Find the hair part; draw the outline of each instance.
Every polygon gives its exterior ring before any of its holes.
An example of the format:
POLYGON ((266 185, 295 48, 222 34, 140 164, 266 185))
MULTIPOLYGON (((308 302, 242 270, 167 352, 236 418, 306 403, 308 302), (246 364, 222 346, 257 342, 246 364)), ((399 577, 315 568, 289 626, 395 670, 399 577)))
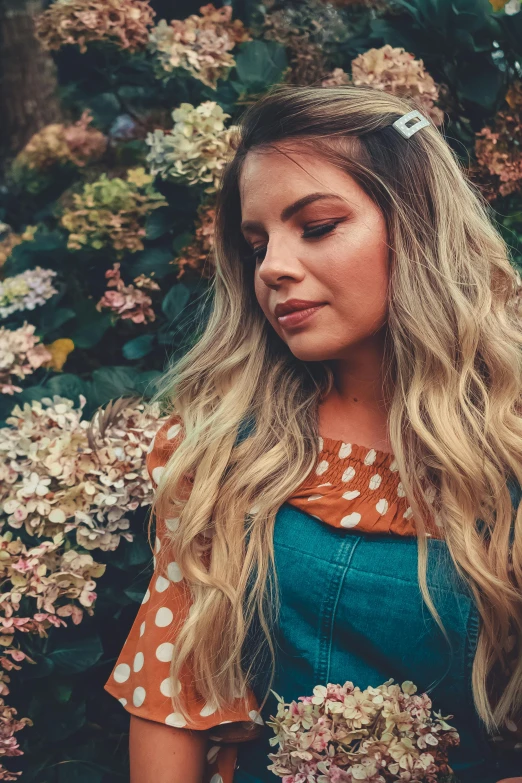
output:
MULTIPOLYGON (((416 102, 368 87, 302 87, 277 85, 241 115, 234 156, 225 166, 217 199, 215 229, 216 272, 209 286, 210 314, 194 346, 164 374, 156 398, 182 418, 185 438, 169 459, 153 502, 152 513, 180 516, 180 525, 169 537, 191 592, 193 608, 176 640, 170 675, 176 680, 189 656, 198 690, 208 701, 223 707, 240 695, 263 664, 262 649, 270 650, 271 676, 261 708, 266 702, 276 669, 272 634, 279 610, 272 535, 277 510, 315 466, 318 453, 318 405, 334 384, 329 364, 297 360, 269 324, 255 298, 252 269, 244 264, 245 241, 241 233, 240 175, 248 152, 293 145, 321 156, 352 177, 381 209, 387 224, 390 253, 388 318, 384 362, 384 393, 389 400, 389 437, 418 532, 418 577, 424 600, 449 644, 449 639, 430 596, 427 581, 427 531, 423 519, 432 512, 441 527, 455 568, 471 589, 482 619, 471 682, 476 710, 490 733, 515 713, 522 700, 522 654, 498 702, 492 704, 487 689, 494 669, 505 666, 505 652, 515 643, 522 647, 522 515, 514 512, 506 479, 512 476, 522 485, 521 357, 522 333, 515 300, 517 276, 487 201, 465 175, 453 151, 433 124, 405 140, 389 124, 417 106, 416 102), (187 499, 175 492, 187 472, 195 478, 187 499), (243 422, 255 420, 255 430, 241 443, 235 442, 243 422), (252 640, 255 626, 267 645, 252 640)), ((180 697, 172 696, 173 708, 187 717, 180 697)))

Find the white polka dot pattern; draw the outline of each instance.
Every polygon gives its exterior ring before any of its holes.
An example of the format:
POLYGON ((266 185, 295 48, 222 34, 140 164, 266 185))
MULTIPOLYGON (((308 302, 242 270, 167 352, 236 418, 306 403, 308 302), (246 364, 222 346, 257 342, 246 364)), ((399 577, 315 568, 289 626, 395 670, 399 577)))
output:
MULTIPOLYGON (((172 515, 165 519, 157 518, 153 562, 154 570, 131 629, 105 687, 108 692, 117 698, 121 706, 133 714, 176 728, 214 729, 216 742, 222 740, 219 732, 232 723, 239 727, 236 733, 253 737, 240 727, 256 721, 258 704, 255 695, 247 689, 248 701, 245 706, 239 693, 236 701, 228 709, 218 709, 217 705, 210 704, 197 693, 187 665, 183 667, 173 692, 181 698, 184 707, 189 704, 189 723, 179 711, 173 711, 170 668, 174 650, 174 640, 186 617, 192 614, 190 595, 172 549, 170 534, 177 532, 180 519, 172 515)), ((164 466, 179 440, 182 429, 179 423, 171 419, 162 426, 151 441, 151 447, 147 455, 147 467, 153 486, 158 484, 164 471, 164 466)), ((203 783, 232 783, 236 746, 230 742, 223 745, 217 744, 206 765, 203 783)))
MULTIPOLYGON (((243 725, 264 725, 254 693, 247 687, 248 704, 244 704, 238 688, 234 695, 236 701, 225 711, 208 702, 197 692, 189 668, 185 664, 174 686, 175 695, 181 697, 183 706, 190 705, 186 719, 174 709, 170 668, 174 650, 174 641, 185 619, 193 614, 189 591, 172 547, 170 534, 178 532, 180 520, 175 509, 166 519, 157 518, 153 563, 154 571, 130 632, 105 687, 131 713, 176 728, 213 729, 209 736, 215 744, 208 749, 203 783, 233 783, 237 745, 229 740, 219 745, 231 723, 235 735, 251 738, 252 734, 241 729, 243 725)), ((306 512, 323 524, 329 524, 346 530, 346 535, 356 535, 359 531, 391 532, 407 535, 415 534, 411 510, 405 497, 396 462, 393 455, 350 442, 318 437, 319 453, 316 466, 288 500, 293 506, 306 512)), ((169 457, 180 441, 183 433, 180 418, 170 417, 151 440, 146 459, 148 472, 155 489, 160 481, 169 457)), ((248 513, 255 515, 260 507, 255 504, 248 513)))

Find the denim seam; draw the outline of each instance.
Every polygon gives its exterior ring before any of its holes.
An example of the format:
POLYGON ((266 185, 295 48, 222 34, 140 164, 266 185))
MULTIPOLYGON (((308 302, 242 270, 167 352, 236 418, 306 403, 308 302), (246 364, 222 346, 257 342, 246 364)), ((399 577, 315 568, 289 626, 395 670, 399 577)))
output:
POLYGON ((343 561, 348 547, 352 540, 344 539, 338 551, 338 556, 328 590, 322 605, 319 621, 320 630, 319 649, 319 659, 316 678, 319 683, 327 683, 329 675, 335 613, 337 607, 342 586, 356 547, 360 539, 356 539, 344 563, 343 561), (336 569, 341 569, 339 573, 336 569))

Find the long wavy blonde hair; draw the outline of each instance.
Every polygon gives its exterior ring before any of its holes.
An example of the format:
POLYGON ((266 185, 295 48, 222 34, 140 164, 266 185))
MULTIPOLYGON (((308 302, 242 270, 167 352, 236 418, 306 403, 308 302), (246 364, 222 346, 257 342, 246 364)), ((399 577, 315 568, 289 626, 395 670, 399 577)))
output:
MULTIPOLYGON (((516 305, 519 276, 509 261, 508 246, 494 224, 490 205, 466 177, 457 157, 434 124, 406 140, 389 125, 418 104, 369 87, 299 87, 278 84, 242 114, 233 155, 224 169, 217 199, 215 230, 216 271, 208 291, 210 314, 199 323, 195 344, 163 375, 156 400, 183 419, 184 439, 171 456, 157 488, 152 513, 180 517, 179 528, 169 536, 194 605, 176 640, 170 675, 176 682, 183 664, 189 660, 199 694, 220 708, 245 695, 262 650, 270 650, 271 677, 261 708, 267 700, 275 669, 272 633, 278 614, 277 577, 274 566, 273 533, 276 512, 314 467, 318 454, 318 404, 333 386, 333 373, 327 363, 298 361, 266 320, 254 294, 253 271, 243 260, 247 247, 240 231, 241 213, 239 179, 247 152, 290 139, 337 166, 356 180, 382 211, 387 223, 390 259, 385 391, 390 400, 389 437, 418 532, 418 577, 425 602, 449 643, 449 639, 428 591, 425 514, 435 512, 457 571, 469 584, 482 618, 472 677, 475 707, 490 733, 495 731, 522 703, 522 655, 496 705, 489 702, 488 683, 496 666, 506 669, 505 651, 522 642, 522 514, 513 513, 507 478, 522 484, 521 354, 522 330, 516 305), (248 420, 256 423, 248 438, 237 444, 238 433, 248 420), (189 496, 179 490, 185 475, 194 476, 189 496), (254 626, 262 635, 263 644, 246 644, 254 626)), ((178 688, 173 688, 172 707, 187 717, 178 688)))

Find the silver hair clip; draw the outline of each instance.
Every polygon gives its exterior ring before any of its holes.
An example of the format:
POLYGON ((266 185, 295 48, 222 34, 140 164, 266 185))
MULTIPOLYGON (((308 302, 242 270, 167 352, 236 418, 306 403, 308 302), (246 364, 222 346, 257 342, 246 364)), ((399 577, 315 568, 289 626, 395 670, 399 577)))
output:
POLYGON ((424 117, 418 110, 414 110, 405 114, 393 123, 392 125, 405 139, 410 137, 419 130, 431 124, 429 120, 424 117), (411 119, 416 119, 419 121, 410 126, 406 126, 411 119))

